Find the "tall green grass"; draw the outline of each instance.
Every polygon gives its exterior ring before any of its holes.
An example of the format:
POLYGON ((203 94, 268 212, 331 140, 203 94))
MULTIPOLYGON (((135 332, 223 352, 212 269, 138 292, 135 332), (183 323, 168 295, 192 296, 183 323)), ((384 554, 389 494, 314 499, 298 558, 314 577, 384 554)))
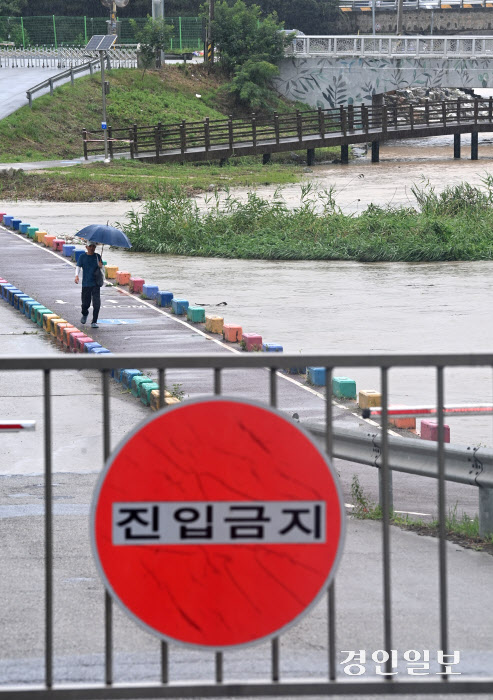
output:
POLYGON ((201 211, 195 201, 189 198, 178 188, 161 188, 156 190, 146 204, 142 214, 130 213, 128 223, 122 225, 132 242, 132 251, 196 256, 257 259, 354 260, 367 262, 386 261, 445 261, 493 259, 493 180, 486 177, 481 188, 475 188, 466 183, 447 188, 439 193, 426 181, 413 187, 417 207, 382 207, 371 205, 359 216, 349 216, 342 213, 336 203, 333 189, 317 191, 310 185, 302 186, 301 206, 290 208, 281 200, 281 190, 268 202, 252 191, 245 202, 230 195, 221 201, 217 194, 210 197, 206 211, 201 211))

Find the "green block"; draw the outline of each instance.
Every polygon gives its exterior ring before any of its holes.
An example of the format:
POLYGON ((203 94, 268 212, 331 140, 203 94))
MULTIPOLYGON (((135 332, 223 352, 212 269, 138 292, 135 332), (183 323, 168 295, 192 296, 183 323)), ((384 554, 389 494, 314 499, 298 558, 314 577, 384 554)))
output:
POLYGON ((154 380, 148 377, 141 375, 139 376, 133 377, 131 385, 131 392, 134 397, 139 398, 141 385, 145 383, 154 383, 154 380))
POLYGON ((201 307, 193 306, 189 306, 187 310, 187 319, 194 323, 205 323, 205 308, 201 307))
POLYGON ((29 238, 34 239, 35 237, 36 232, 39 230, 39 227, 30 227, 27 229, 27 233, 29 237, 29 238))
POLYGON ((42 309, 45 310, 46 308, 44 305, 40 304, 35 304, 31 306, 31 315, 30 317, 33 322, 37 322, 37 317, 36 313, 38 309, 42 309))
POLYGON ((333 377, 332 382, 332 392, 334 396, 341 398, 352 399, 356 399, 356 382, 350 378, 344 377, 333 377))
POLYGON ((46 309, 38 309, 36 313, 36 317, 37 325, 41 327, 43 327, 43 316, 46 314, 52 314, 54 313, 50 310, 45 308, 46 309))
POLYGON ((150 407, 151 392, 154 390, 159 390, 159 384, 155 382, 147 382, 140 385, 140 398, 143 404, 150 407))

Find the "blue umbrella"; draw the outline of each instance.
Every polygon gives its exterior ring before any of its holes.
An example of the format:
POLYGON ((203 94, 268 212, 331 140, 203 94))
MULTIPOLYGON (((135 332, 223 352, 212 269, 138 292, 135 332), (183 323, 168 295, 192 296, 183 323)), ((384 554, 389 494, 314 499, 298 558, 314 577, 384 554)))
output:
POLYGON ((98 225, 94 224, 85 227, 76 234, 76 236, 95 243, 99 243, 117 247, 131 248, 131 244, 127 236, 119 229, 106 225, 98 225))

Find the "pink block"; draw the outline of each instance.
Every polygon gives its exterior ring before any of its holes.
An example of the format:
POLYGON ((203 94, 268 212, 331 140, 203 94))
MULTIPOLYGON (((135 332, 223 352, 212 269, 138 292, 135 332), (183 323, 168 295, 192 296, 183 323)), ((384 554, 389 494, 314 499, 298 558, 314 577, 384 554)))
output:
POLYGON ((54 251, 62 251, 65 241, 62 239, 54 239, 51 244, 54 251))
POLYGON ((94 341, 91 337, 82 335, 84 336, 77 337, 76 339, 77 347, 77 351, 83 353, 85 349, 85 344, 90 342, 94 342, 94 341))
POLYGON ((256 351, 262 351, 262 338, 260 335, 253 333, 242 333, 242 345, 247 352, 256 351))
POLYGON ((133 293, 142 293, 143 289, 143 285, 145 284, 145 280, 142 278, 134 277, 130 277, 129 282, 129 291, 133 293))
MULTIPOLYGON (((429 420, 421 420, 421 439, 426 440, 434 441, 438 441, 438 426, 437 422, 429 420)), ((450 428, 448 425, 444 424, 443 428, 444 440, 445 443, 450 443, 450 428)))

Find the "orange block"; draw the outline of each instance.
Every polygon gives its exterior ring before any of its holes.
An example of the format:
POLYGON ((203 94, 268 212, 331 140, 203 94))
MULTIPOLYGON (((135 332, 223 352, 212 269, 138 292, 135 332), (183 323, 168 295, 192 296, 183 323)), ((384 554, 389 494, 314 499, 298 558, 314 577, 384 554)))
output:
POLYGON ((52 247, 52 241, 56 239, 57 238, 56 235, 50 234, 45 234, 44 239, 43 237, 43 242, 46 247, 52 247))
POLYGON ((63 343, 68 347, 72 346, 71 345, 71 340, 70 336, 74 333, 77 333, 81 331, 75 327, 65 326, 62 331, 63 335, 63 343))
POLYGON ((65 323, 60 323, 56 324, 56 338, 60 340, 61 341, 63 341, 63 337, 64 329, 68 327, 71 329, 75 329, 75 327, 71 324, 67 322, 65 323))
POLYGON ((128 285, 130 280, 131 274, 130 272, 124 271, 117 271, 116 276, 117 284, 120 285, 128 285))
POLYGON ((56 319, 51 319, 50 325, 51 327, 50 331, 52 336, 56 337, 57 333, 57 325, 60 324, 65 324, 69 323, 65 320, 66 319, 60 318, 56 319))
POLYGON ((228 324, 223 324, 223 340, 230 342, 241 342, 242 338, 242 327, 238 325, 228 324))
POLYGON ((402 429, 407 429, 416 430, 416 417, 411 417, 409 418, 389 418, 389 424, 397 428, 402 429))

